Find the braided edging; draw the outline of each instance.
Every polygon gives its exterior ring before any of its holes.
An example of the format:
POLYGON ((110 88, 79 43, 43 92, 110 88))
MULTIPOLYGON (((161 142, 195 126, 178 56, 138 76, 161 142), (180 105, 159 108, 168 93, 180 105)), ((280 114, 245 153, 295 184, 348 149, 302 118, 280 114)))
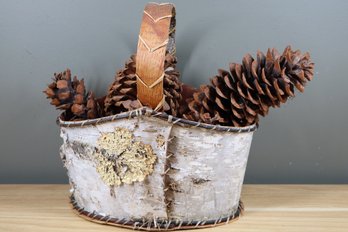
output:
POLYGON ((175 230, 180 230, 193 229, 214 227, 236 221, 239 217, 243 215, 244 209, 243 201, 239 201, 239 205, 236 211, 232 213, 227 217, 221 217, 217 219, 212 219, 203 221, 198 221, 194 220, 190 221, 172 220, 159 220, 149 221, 145 219, 120 219, 116 218, 106 215, 97 214, 96 212, 89 212, 80 207, 75 200, 72 194, 70 198, 70 203, 72 206, 75 213, 79 216, 85 219, 96 223, 103 224, 125 228, 136 230, 149 231, 164 230, 168 231, 175 230))

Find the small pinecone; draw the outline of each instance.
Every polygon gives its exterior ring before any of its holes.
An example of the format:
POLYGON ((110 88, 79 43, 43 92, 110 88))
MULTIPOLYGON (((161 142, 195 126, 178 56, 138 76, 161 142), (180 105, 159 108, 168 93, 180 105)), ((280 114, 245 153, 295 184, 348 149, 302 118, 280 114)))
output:
MULTIPOLYGON (((110 115, 135 109, 142 107, 137 99, 136 72, 136 62, 135 60, 136 56, 132 55, 130 59, 126 62, 125 66, 122 70, 118 71, 115 77, 115 81, 110 86, 104 103, 105 107, 105 112, 110 115)), ((175 57, 167 53, 164 66, 165 72, 165 76, 163 82, 165 100, 163 108, 165 112, 174 116, 178 116, 178 110, 180 107, 181 96, 182 86, 179 79, 180 75, 175 69, 177 61, 175 57)))
POLYGON ((84 80, 78 80, 76 76, 71 81, 71 72, 68 68, 66 71, 54 75, 53 81, 44 92, 49 100, 51 98, 51 104, 55 106, 56 108, 61 110, 65 110, 65 120, 76 120, 97 118, 97 117, 101 116, 101 111, 99 105, 92 92, 86 95, 84 80))
POLYGON ((230 64, 230 72, 223 70, 219 70, 219 74, 213 78, 210 85, 201 86, 200 90, 193 94, 193 98, 188 104, 189 112, 184 115, 184 118, 195 121, 201 121, 207 123, 241 127, 250 125, 258 122, 258 115, 264 116, 268 113, 269 107, 279 107, 281 103, 285 103, 289 97, 294 97, 294 86, 303 93, 306 82, 312 80, 314 72, 314 63, 311 61, 309 53, 301 54, 300 50, 292 51, 289 45, 284 51, 281 56, 276 49, 268 50, 266 57, 262 52, 258 51, 256 60, 249 54, 245 55, 241 64, 234 63, 230 64))

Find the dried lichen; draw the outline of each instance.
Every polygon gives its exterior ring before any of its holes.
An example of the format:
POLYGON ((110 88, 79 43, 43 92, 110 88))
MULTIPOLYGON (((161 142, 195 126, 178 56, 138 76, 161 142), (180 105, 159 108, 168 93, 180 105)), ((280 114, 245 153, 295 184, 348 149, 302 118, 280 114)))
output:
POLYGON ((115 164, 115 162, 107 159, 105 156, 100 153, 96 153, 97 167, 97 171, 100 175, 101 178, 104 182, 105 183, 110 186, 116 185, 120 185, 121 183, 120 177, 118 176, 117 175, 114 170, 115 164))
POLYGON ((103 133, 97 142, 98 148, 95 155, 97 162, 97 171, 105 183, 110 186, 115 185, 120 185, 123 183, 130 184, 136 181, 143 181, 145 177, 152 173, 156 159, 156 157, 151 146, 135 140, 132 132, 124 128, 115 128, 115 131, 110 133, 103 133))
POLYGON ((161 147, 165 145, 165 137, 163 135, 159 134, 156 139, 156 140, 158 147, 161 147))

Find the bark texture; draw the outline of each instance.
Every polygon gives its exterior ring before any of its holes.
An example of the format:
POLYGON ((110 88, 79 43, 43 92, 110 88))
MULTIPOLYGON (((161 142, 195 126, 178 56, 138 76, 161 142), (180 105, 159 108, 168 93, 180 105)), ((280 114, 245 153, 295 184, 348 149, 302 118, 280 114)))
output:
MULTIPOLYGON (((198 127, 187 127, 179 122, 175 123, 163 120, 155 117, 142 115, 131 119, 120 119, 110 122, 105 122, 95 125, 87 125, 79 127, 61 127, 61 133, 64 143, 61 148, 61 155, 69 176, 74 198, 78 205, 86 211, 122 219, 142 219, 146 221, 167 220, 187 221, 194 220, 203 221, 214 220, 231 215, 238 210, 240 195, 242 185, 253 132, 238 133, 209 130, 198 127), (140 148, 145 148, 156 156, 155 162, 144 170, 142 165, 136 170, 129 167, 120 167, 116 165, 118 146, 113 153, 111 148, 107 146, 108 152, 103 148, 101 140, 107 135, 112 135, 116 131, 127 131, 122 134, 131 133, 132 143, 141 144, 140 148), (127 173, 131 176, 144 175, 144 178, 134 178, 130 181, 120 182, 113 184, 98 171, 101 159, 104 165, 102 170, 112 177, 113 172, 119 175, 127 173)), ((140 159, 148 157, 148 154, 139 152, 137 156, 126 156, 132 159, 140 159)), ((133 150, 130 148, 121 148, 122 151, 126 149, 133 150)), ((121 139, 115 136, 114 140, 121 139)))

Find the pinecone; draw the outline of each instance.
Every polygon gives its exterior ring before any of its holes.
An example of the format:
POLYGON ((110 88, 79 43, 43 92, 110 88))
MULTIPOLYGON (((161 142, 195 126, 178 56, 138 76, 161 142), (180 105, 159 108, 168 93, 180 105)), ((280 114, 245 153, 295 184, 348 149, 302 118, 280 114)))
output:
MULTIPOLYGON (((111 115, 139 108, 141 105, 137 98, 136 75, 136 62, 135 60, 136 56, 132 55, 130 59, 126 62, 125 66, 122 70, 118 71, 115 77, 115 81, 110 86, 104 103, 105 105, 105 111, 109 115, 111 115)), ((175 69, 177 61, 175 57, 167 53, 164 67, 165 71, 165 75, 163 83, 165 99, 163 109, 165 112, 174 116, 178 116, 178 111, 180 107, 181 96, 182 86, 179 80, 180 74, 175 69)))
POLYGON ((65 110, 65 120, 74 120, 89 119, 96 118, 102 115, 99 105, 92 92, 86 95, 84 80, 78 80, 76 76, 71 81, 71 72, 68 68, 66 71, 54 75, 53 81, 44 92, 49 100, 51 98, 51 104, 55 106, 56 108, 61 110, 65 110))
POLYGON ((279 107, 281 103, 285 103, 289 97, 294 97, 294 86, 303 93, 306 82, 312 80, 314 72, 314 63, 311 61, 309 53, 301 54, 300 50, 292 51, 288 45, 281 56, 276 49, 269 49, 266 56, 258 50, 256 60, 249 54, 245 55, 241 64, 234 63, 230 64, 230 72, 223 70, 219 70, 219 74, 212 78, 211 85, 207 85, 201 86, 200 90, 193 94, 193 99, 188 103, 189 111, 184 116, 184 118, 195 121, 201 121, 205 123, 216 124, 241 127, 250 125, 258 122, 258 115, 264 116, 268 113, 269 107, 279 107))
POLYGON ((93 92, 91 91, 90 91, 87 97, 86 108, 86 115, 88 119, 92 119, 100 117, 103 115, 102 112, 102 108, 100 107, 98 102, 93 92))
POLYGON ((136 79, 135 72, 136 68, 135 59, 135 55, 132 55, 128 61, 126 62, 125 67, 117 72, 114 82, 109 87, 107 95, 104 102, 105 112, 110 115, 119 113, 138 108, 141 107, 137 100, 136 91, 136 79))

